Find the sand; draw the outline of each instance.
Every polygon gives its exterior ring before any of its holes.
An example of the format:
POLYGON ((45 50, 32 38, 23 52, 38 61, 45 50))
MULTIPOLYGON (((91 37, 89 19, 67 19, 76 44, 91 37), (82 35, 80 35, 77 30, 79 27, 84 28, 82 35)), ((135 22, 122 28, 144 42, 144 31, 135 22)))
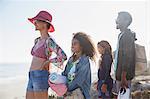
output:
POLYGON ((3 83, 0 83, 0 99, 25 99, 26 86, 27 84, 27 79, 19 79, 15 80, 11 80, 7 82, 3 83))

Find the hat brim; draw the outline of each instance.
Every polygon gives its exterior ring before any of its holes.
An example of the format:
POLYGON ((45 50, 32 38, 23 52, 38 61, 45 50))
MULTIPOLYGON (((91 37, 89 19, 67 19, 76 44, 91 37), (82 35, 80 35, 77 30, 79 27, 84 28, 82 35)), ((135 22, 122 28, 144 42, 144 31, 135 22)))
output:
MULTIPOLYGON (((55 31, 55 30, 54 26, 50 23, 49 22, 50 26, 50 29, 49 27, 48 32, 52 32, 51 33, 55 31)), ((34 20, 37 20, 34 18, 28 18, 29 21, 33 24, 34 24, 34 20)), ((44 21, 44 20, 43 19, 43 21, 44 21)), ((46 22, 46 21, 45 20, 45 22, 46 22)))

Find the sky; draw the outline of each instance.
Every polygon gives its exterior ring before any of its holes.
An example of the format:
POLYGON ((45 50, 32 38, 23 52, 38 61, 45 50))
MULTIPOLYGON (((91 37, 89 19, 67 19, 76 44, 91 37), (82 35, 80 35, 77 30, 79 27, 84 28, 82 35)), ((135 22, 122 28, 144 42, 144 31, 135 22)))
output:
POLYGON ((45 10, 52 14, 53 18, 52 23, 54 26, 56 31, 50 34, 55 40, 62 48, 66 52, 68 57, 71 55, 71 45, 72 33, 80 32, 84 32, 90 36, 96 45, 98 41, 103 40, 108 40, 115 51, 117 41, 117 37, 120 32, 116 27, 115 21, 119 11, 126 11, 130 13, 133 17, 133 21, 129 28, 136 33, 138 41, 135 43, 145 46, 148 59, 150 59, 150 39, 147 37, 150 37, 150 18, 149 20, 150 15, 149 11, 150 7, 150 0, 117 0, 113 1, 105 0, 86 0, 88 1, 82 0, 0 0, 0 63, 30 63, 32 59, 31 53, 31 49, 34 43, 34 39, 40 36, 40 33, 37 31, 35 31, 34 25, 30 23, 27 19, 35 16, 40 10, 45 10))

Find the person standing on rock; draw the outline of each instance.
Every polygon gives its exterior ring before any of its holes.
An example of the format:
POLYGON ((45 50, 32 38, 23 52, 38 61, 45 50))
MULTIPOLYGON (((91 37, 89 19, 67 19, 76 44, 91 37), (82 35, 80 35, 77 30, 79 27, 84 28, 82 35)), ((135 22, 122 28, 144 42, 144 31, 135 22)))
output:
POLYGON ((95 48, 92 42, 92 41, 88 35, 82 32, 78 32, 76 33, 75 33, 72 40, 72 44, 71 48, 72 52, 72 56, 69 59, 66 66, 64 71, 62 73, 63 76, 66 76, 67 80, 67 84, 66 85, 68 90, 64 96, 65 99, 91 99, 90 95, 91 81, 91 68, 90 59, 93 61, 96 53, 95 48))
POLYGON ((136 38, 135 37, 135 33, 134 33, 129 29, 128 28, 128 27, 131 23, 132 22, 132 18, 130 14, 127 12, 119 12, 118 15, 116 22, 116 29, 118 29, 122 32, 118 35, 118 39, 117 48, 115 54, 114 64, 115 68, 116 84, 117 94, 121 88, 129 88, 130 90, 131 86, 131 80, 134 78, 135 74, 135 42, 136 38))
POLYGON ((112 54, 112 50, 111 46, 108 41, 103 40, 99 42, 98 42, 97 46, 99 54, 101 54, 101 60, 102 58, 101 62, 99 62, 98 77, 98 85, 97 87, 99 95, 98 93, 98 95, 99 99, 110 99, 112 96, 113 78, 112 80, 110 73, 111 71, 112 62, 113 62, 112 54))

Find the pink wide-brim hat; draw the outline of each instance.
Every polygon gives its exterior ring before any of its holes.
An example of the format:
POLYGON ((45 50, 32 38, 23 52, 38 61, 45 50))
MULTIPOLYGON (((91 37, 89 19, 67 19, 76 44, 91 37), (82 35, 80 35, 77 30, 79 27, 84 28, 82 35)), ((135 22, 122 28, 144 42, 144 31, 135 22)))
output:
POLYGON ((34 24, 35 19, 36 20, 39 20, 44 21, 50 24, 50 29, 49 27, 48 32, 54 32, 55 31, 54 27, 51 22, 52 22, 52 15, 46 11, 40 11, 36 16, 32 18, 28 18, 29 21, 34 24))

